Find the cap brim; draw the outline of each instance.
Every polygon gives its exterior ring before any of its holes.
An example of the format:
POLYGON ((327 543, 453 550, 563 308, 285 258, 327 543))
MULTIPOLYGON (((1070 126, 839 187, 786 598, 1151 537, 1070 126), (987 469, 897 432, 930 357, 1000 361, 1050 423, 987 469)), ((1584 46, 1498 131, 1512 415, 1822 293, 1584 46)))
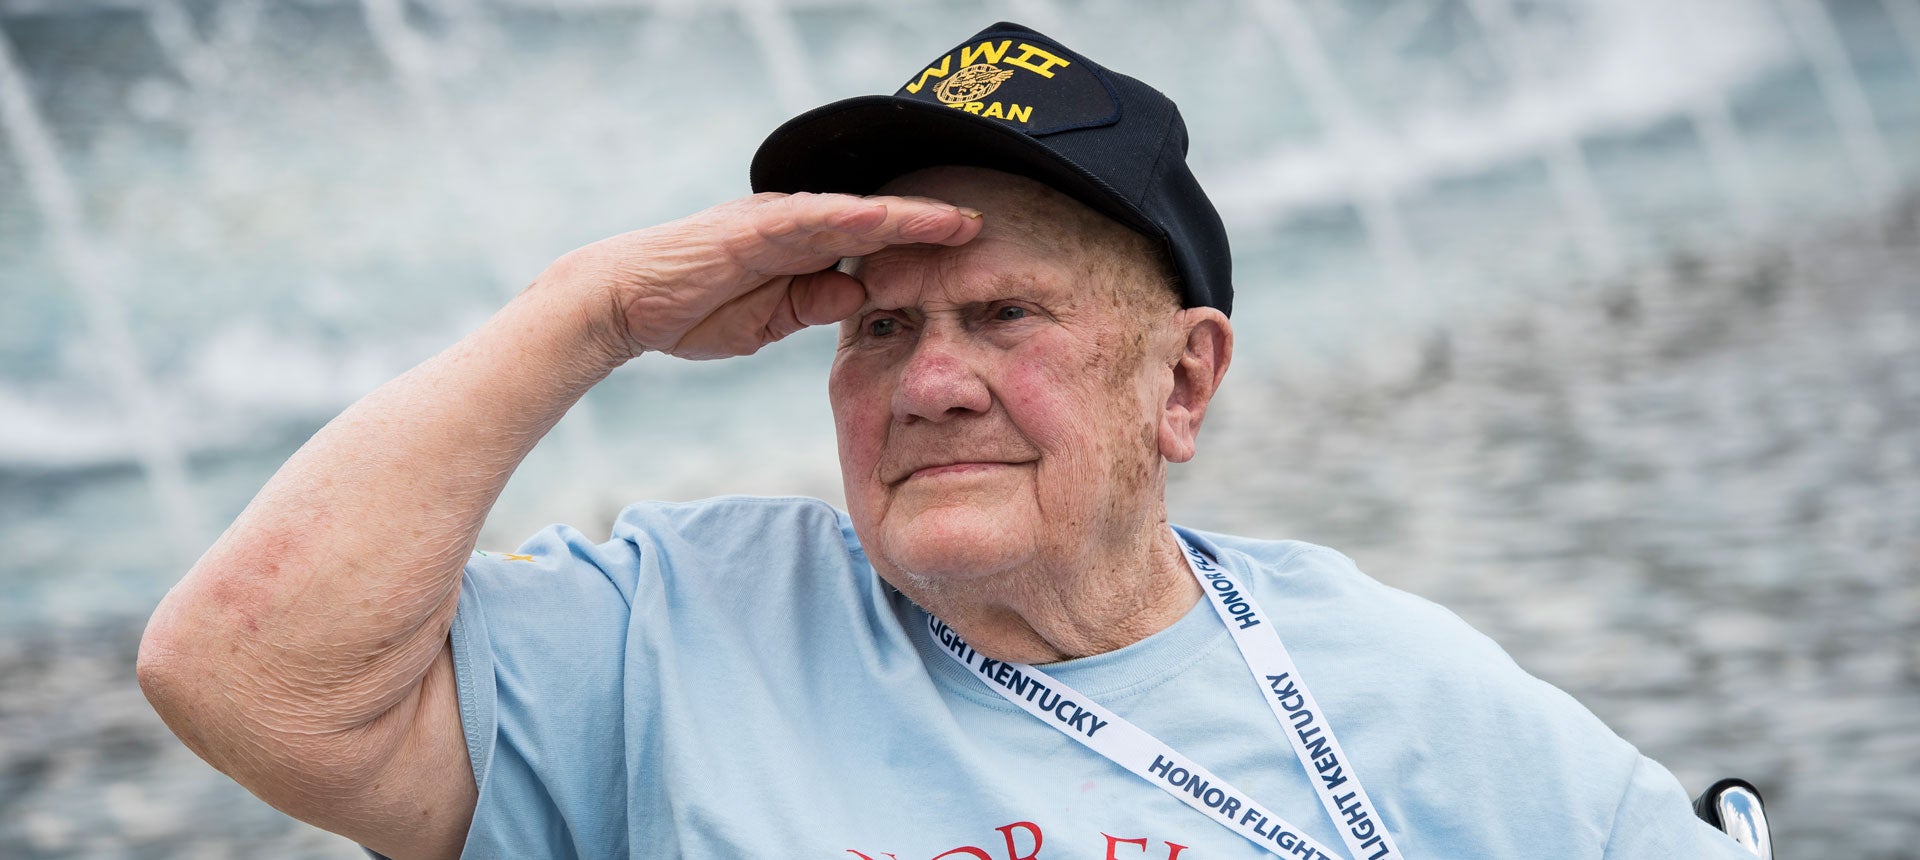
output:
POLYGON ((985 167, 1032 178, 1066 194, 1145 235, 1164 239, 1164 231, 1144 216, 1137 207, 1108 185, 1013 127, 971 116, 943 105, 892 96, 863 96, 832 103, 793 118, 770 134, 753 158, 750 175, 753 191, 869 194, 900 175, 930 166, 953 165, 985 167))

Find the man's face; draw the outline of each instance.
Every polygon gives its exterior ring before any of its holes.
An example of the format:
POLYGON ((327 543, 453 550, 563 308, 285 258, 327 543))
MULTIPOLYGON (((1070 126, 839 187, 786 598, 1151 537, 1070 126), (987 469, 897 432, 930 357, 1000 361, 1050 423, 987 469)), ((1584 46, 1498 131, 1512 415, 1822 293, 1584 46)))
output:
POLYGON ((1180 350, 1159 322, 1178 312, 1141 240, 1070 199, 1027 180, 978 168, 936 168, 897 179, 886 192, 923 195, 981 209, 987 220, 979 238, 962 247, 898 246, 864 257, 855 271, 868 290, 868 304, 844 323, 830 385, 847 499, 855 528, 877 568, 898 586, 935 587, 1041 564, 1068 562, 1092 548, 1135 539, 1143 523, 1161 515, 1164 475, 1159 417, 1173 384, 1172 362, 1180 350))

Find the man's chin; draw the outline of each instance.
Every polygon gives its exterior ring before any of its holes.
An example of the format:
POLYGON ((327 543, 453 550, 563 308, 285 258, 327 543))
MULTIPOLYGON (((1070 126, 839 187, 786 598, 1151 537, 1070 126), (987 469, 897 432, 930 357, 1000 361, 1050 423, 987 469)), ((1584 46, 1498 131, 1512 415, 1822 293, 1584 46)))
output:
POLYGON ((944 506, 906 516, 891 515, 881 524, 882 540, 881 553, 887 563, 905 574, 929 583, 958 582, 991 576, 1012 568, 1032 553, 1032 537, 1024 528, 1010 527, 1003 512, 956 506, 944 506))

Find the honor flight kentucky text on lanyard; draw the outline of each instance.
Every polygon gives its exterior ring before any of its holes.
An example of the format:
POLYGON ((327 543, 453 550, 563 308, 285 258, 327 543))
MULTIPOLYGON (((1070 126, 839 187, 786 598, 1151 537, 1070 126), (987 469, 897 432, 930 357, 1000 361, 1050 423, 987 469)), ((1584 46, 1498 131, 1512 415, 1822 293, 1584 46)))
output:
MULTIPOLYGON (((1001 696, 1075 740, 1173 795, 1189 806, 1275 854, 1310 860, 1330 860, 1339 856, 1246 794, 1139 728, 1031 665, 989 659, 972 649, 946 625, 929 614, 929 626, 942 651, 981 678, 1001 696)), ((1353 859, 1376 860, 1402 857, 1290 656, 1248 589, 1176 534, 1192 572, 1230 632, 1253 677, 1281 725, 1320 800, 1339 831, 1353 859)))

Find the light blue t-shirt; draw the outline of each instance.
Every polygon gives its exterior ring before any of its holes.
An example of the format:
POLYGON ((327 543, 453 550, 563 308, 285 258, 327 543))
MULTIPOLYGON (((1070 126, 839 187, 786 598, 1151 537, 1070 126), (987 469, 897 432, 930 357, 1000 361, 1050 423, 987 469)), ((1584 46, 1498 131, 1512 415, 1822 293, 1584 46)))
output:
MULTIPOLYGON (((687 504, 640 504, 624 512, 604 545, 561 526, 542 531, 514 554, 477 553, 468 566, 451 635, 463 724, 480 792, 465 857, 892 858, 896 860, 1066 858, 1267 858, 1263 849, 1008 703, 935 648, 922 611, 875 576, 844 513, 813 499, 727 498, 687 504)), ((1751 858, 1694 816, 1678 782, 1562 692, 1524 673, 1502 650, 1444 609, 1366 578, 1341 554, 1301 542, 1253 540, 1182 530, 1183 536, 1252 585, 1403 852, 1408 858, 1751 858)), ((1343 844, 1220 619, 1204 600, 1167 630, 1115 652, 1049 665, 1045 670, 1183 752, 1330 847, 1343 844)))

